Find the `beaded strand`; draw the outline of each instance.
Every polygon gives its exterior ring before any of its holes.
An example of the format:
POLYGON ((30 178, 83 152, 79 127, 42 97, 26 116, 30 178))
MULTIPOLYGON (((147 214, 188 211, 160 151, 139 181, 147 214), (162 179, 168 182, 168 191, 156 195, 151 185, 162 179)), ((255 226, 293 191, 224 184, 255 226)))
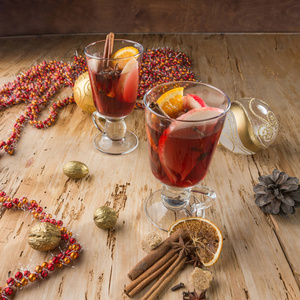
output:
POLYGON ((9 154, 13 154, 22 129, 27 122, 31 125, 39 129, 50 127, 56 121, 58 114, 58 110, 69 104, 74 103, 73 96, 55 102, 50 108, 50 115, 43 121, 37 120, 42 110, 54 96, 62 87, 73 87, 78 76, 87 70, 85 59, 81 56, 74 56, 74 63, 66 63, 55 61, 48 62, 44 61, 36 66, 34 66, 24 74, 17 76, 16 80, 3 85, 0 91, 0 110, 16 105, 23 102, 28 104, 23 114, 17 118, 10 136, 6 141, 0 141, 0 150, 3 149, 9 154))
POLYGON ((82 247, 73 236, 73 233, 69 231, 63 226, 63 222, 60 220, 55 220, 51 214, 44 212, 42 207, 34 200, 29 201, 26 197, 19 198, 21 199, 8 197, 5 192, 1 191, 0 194, 0 204, 7 209, 11 209, 14 208, 19 210, 28 211, 32 214, 35 219, 41 222, 48 222, 58 227, 61 232, 61 240, 65 242, 66 251, 61 250, 58 255, 53 256, 50 260, 39 265, 37 265, 33 271, 27 270, 23 272, 17 271, 14 276, 8 278, 4 287, 0 287, 0 300, 7 300, 14 296, 15 292, 23 287, 34 281, 47 278, 50 273, 64 266, 70 265, 72 261, 76 260, 79 256, 79 254, 82 250, 82 247))
POLYGON ((166 83, 172 81, 195 81, 195 76, 191 69, 191 61, 185 53, 167 48, 150 49, 145 52, 142 59, 140 73, 140 81, 138 94, 138 98, 142 98, 146 91, 159 84, 166 83))

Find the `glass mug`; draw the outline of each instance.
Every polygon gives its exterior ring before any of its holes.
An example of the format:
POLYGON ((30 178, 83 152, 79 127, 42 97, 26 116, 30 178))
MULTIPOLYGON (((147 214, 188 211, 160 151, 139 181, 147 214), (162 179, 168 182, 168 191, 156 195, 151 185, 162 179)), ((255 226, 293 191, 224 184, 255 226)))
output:
POLYGON ((212 86, 203 83, 187 81, 188 82, 174 82, 158 85, 147 92, 144 97, 147 136, 150 167, 153 174, 163 185, 162 189, 154 192, 145 200, 145 209, 148 219, 158 228, 167 231, 170 224, 181 218, 191 216, 205 217, 205 209, 209 207, 216 198, 216 194, 212 189, 199 185, 207 173, 221 134, 227 113, 230 107, 230 100, 223 92, 212 86), (175 119, 170 117, 157 108, 156 102, 164 93, 178 87, 184 87, 184 96, 190 94, 196 95, 206 102, 207 108, 191 109, 175 119))
POLYGON ((138 143, 138 139, 135 134, 126 129, 125 117, 131 113, 135 106, 138 92, 140 67, 143 51, 143 47, 139 43, 129 40, 115 39, 113 45, 113 51, 114 53, 121 49, 128 47, 132 47, 136 49, 136 53, 130 56, 115 58, 111 57, 109 58, 103 57, 105 45, 105 40, 95 42, 85 47, 85 52, 91 86, 94 102, 96 109, 92 116, 95 126, 99 129, 100 133, 95 137, 94 142, 96 148, 103 153, 117 155, 129 153, 137 147, 138 143), (101 124, 101 119, 105 119, 105 125, 101 124))

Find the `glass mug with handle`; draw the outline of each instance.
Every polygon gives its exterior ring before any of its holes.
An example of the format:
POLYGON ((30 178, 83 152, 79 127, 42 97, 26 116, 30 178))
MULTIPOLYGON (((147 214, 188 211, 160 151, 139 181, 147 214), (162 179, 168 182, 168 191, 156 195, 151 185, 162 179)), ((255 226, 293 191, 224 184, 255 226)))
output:
POLYGON ((200 186, 199 183, 205 178, 218 143, 227 113, 230 107, 230 100, 223 92, 212 86, 198 82, 174 82, 158 85, 147 92, 144 97, 147 136, 150 167, 153 174, 163 185, 162 189, 154 192, 145 200, 145 209, 148 219, 157 227, 166 231, 173 222, 181 218, 191 216, 205 217, 205 209, 209 207, 216 198, 215 192, 208 187, 200 186))
POLYGON ((118 39, 114 39, 112 53, 110 57, 105 56, 106 42, 105 40, 95 42, 85 47, 85 52, 94 103, 96 110, 92 115, 95 126, 99 129, 100 133, 95 137, 94 142, 96 148, 103 153, 117 155, 129 153, 137 147, 138 143, 138 139, 135 134, 126 129, 125 117, 131 113, 135 106, 138 92, 140 67, 143 50, 143 46, 136 42, 128 40, 118 39), (105 125, 102 124, 101 119, 105 119, 105 125))

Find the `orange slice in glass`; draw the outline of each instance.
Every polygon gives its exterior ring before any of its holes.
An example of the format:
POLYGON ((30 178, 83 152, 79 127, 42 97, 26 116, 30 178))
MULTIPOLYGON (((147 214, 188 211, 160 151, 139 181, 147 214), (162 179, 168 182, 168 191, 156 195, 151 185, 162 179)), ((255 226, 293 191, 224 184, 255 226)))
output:
POLYGON ((162 95, 161 95, 157 101, 157 103, 160 107, 169 117, 174 118, 179 114, 177 113, 183 110, 183 102, 182 100, 184 87, 175 88, 168 91, 162 95))
POLYGON ((170 234, 181 228, 185 229, 188 233, 195 246, 197 247, 196 252, 204 266, 208 267, 213 265, 218 259, 222 250, 223 243, 223 239, 222 234, 219 228, 212 222, 204 218, 196 217, 187 217, 179 220, 175 222, 170 226, 169 233, 170 234))
POLYGON ((114 67, 117 63, 120 69, 123 69, 129 60, 129 59, 138 54, 138 49, 134 47, 124 47, 115 52, 111 57, 112 59, 116 59, 115 60, 113 63, 114 67), (122 59, 124 58, 130 58, 128 59, 122 59), (121 60, 118 60, 119 59, 121 60))

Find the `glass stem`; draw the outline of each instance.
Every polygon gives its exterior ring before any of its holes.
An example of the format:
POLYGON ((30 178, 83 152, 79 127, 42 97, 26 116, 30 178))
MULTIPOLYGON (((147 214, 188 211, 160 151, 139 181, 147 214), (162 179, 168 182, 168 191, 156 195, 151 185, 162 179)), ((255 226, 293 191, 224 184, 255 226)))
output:
POLYGON ((180 210, 186 207, 189 203, 191 193, 191 189, 189 188, 179 188, 163 185, 162 192, 161 190, 161 195, 162 201, 165 207, 171 210, 176 211, 180 210))
POLYGON ((105 126, 105 133, 108 138, 115 141, 118 141, 123 139, 125 135, 127 127, 126 128, 126 124, 123 118, 121 119, 106 119, 105 126))

